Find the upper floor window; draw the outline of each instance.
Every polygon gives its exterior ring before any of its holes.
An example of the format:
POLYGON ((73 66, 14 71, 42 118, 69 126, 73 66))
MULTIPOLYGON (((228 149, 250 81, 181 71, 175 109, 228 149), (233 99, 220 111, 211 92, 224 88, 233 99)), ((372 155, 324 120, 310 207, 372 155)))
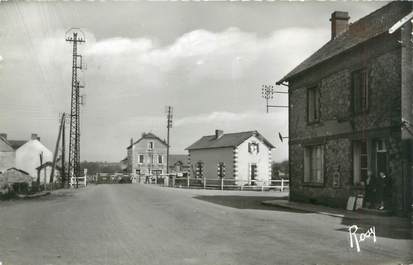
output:
POLYGON ((149 141, 151 142, 148 142, 148 150, 153 150, 154 146, 154 142, 153 141, 149 141))
POLYGON ((256 142, 250 142, 252 143, 248 143, 248 152, 254 154, 258 154, 259 152, 259 144, 256 142))
POLYGON ((363 69, 355 71, 352 74, 352 106, 353 114, 358 114, 366 112, 368 108, 368 77, 366 69, 363 69))
POLYGON ((320 111, 320 92, 318 87, 312 87, 307 89, 307 121, 310 123, 319 121, 320 111))
POLYGON ((315 183, 320 184, 324 183, 324 145, 315 145, 313 146, 309 146, 304 149, 304 182, 309 183, 315 183))
POLYGON ((139 155, 139 163, 142 163, 140 164, 144 163, 144 155, 139 155))

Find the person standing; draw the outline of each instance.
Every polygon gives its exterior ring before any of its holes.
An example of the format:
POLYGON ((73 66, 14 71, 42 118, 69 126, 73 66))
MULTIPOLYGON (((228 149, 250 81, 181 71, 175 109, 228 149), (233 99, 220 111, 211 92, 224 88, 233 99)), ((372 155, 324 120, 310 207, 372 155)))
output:
POLYGON ((378 202, 380 203, 379 210, 383 210, 386 208, 384 207, 389 208, 389 206, 391 199, 391 180, 384 172, 380 172, 377 181, 377 192, 378 202))

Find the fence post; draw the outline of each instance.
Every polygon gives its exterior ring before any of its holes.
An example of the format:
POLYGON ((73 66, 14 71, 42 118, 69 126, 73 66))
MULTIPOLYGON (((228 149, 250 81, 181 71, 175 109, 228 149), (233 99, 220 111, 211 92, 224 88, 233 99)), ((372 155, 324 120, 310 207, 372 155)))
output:
POLYGON ((281 189, 280 187, 281 191, 281 193, 284 189, 284 181, 285 180, 281 179, 281 189))
POLYGON ((207 178, 203 177, 203 183, 204 191, 206 188, 206 179, 207 178))
POLYGON ((187 176, 187 186, 189 189, 190 184, 189 173, 187 176))
POLYGON ((223 190, 224 186, 224 178, 221 178, 221 190, 223 190))

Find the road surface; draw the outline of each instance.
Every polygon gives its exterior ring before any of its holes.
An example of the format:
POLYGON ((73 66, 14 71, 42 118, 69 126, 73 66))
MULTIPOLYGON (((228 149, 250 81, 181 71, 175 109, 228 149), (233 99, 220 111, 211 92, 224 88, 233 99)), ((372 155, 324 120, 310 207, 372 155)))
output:
POLYGON ((108 265, 147 264, 178 265, 191 264, 211 265, 228 264, 364 264, 413 264, 412 243, 407 231, 395 228, 396 233, 385 233, 385 228, 376 227, 377 239, 375 244, 370 237, 360 244, 361 249, 359 253, 349 247, 349 236, 347 230, 352 221, 335 217, 312 213, 294 212, 261 205, 260 201, 283 195, 278 192, 254 192, 189 190, 165 188, 150 185, 125 184, 91 186, 85 189, 60 191, 50 196, 31 200, 6 201, 0 202, 0 261, 2 265, 91 264, 108 265))

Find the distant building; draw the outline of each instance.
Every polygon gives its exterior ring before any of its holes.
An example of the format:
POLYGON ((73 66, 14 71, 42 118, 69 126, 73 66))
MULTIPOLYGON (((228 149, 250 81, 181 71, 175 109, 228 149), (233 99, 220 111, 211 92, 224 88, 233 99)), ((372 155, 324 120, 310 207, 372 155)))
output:
POLYGON ((235 133, 225 133, 220 130, 216 130, 214 135, 204 136, 186 149, 189 153, 189 161, 193 177, 197 178, 218 179, 223 178, 228 179, 232 179, 236 185, 253 185, 257 182, 269 182, 271 178, 271 149, 275 147, 260 134, 256 131, 251 131, 235 133))
POLYGON ((7 134, 0 134, 0 173, 4 172, 8 169, 14 167, 16 162, 15 151, 15 150, 11 144, 7 140, 7 134))
POLYGON ((190 173, 190 166, 188 162, 188 155, 174 154, 170 154, 169 159, 169 172, 172 173, 182 174, 182 176, 186 175, 190 173))
MULTIPOLYGON (((53 155, 51 151, 45 146, 40 142, 40 137, 36 134, 32 134, 30 140, 11 140, 7 139, 7 134, 3 133, 0 136, 0 171, 4 171, 9 168, 14 167, 19 170, 26 172, 32 177, 34 181, 37 180, 38 172, 37 168, 41 166, 41 162, 44 163, 52 161, 53 155)), ((49 180, 47 177, 47 183, 49 180)))
POLYGON ((127 148, 127 172, 134 177, 138 177, 141 181, 141 177, 146 176, 158 176, 166 173, 166 163, 167 147, 167 143, 152 133, 143 133, 141 137, 137 141, 133 141, 133 138, 131 139, 130 144, 127 148))
POLYGON ((348 23, 349 17, 347 12, 334 12, 331 17, 331 40, 280 80, 278 84, 289 84, 289 126, 290 200, 312 202, 345 208, 350 196, 365 194, 369 171, 376 180, 379 176, 379 172, 385 173, 392 181, 386 206, 401 214, 409 211, 412 201, 413 111, 412 46, 412 27, 411 18, 405 20, 405 24, 392 34, 388 32, 397 22, 413 11, 412 2, 394 1, 353 23, 348 23))

